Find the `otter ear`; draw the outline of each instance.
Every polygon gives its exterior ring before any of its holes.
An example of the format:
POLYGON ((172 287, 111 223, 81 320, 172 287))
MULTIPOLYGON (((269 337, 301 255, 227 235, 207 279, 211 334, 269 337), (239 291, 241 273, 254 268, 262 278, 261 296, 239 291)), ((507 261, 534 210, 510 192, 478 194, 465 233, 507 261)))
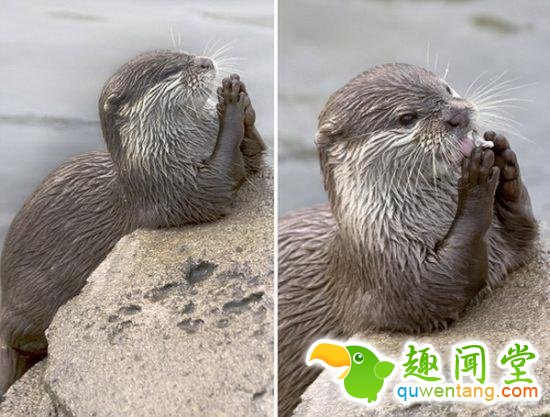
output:
POLYGON ((118 112, 118 111, 124 100, 122 93, 114 92, 108 95, 103 104, 103 110, 107 113, 111 113, 118 112))
POLYGON ((333 135, 335 132, 335 125, 334 121, 330 120, 321 125, 318 129, 315 138, 315 143, 318 148, 324 147, 332 142, 333 135))

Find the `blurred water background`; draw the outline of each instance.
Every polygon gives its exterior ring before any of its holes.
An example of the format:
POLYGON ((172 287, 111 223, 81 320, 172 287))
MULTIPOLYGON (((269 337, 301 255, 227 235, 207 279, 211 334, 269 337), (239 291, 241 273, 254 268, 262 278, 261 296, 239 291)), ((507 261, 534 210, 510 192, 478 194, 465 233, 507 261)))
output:
POLYGON ((195 54, 231 43, 230 55, 241 59, 237 65, 254 103, 257 114, 257 126, 271 150, 273 141, 273 6, 272 0, 205 0, 187 1, 165 0, 156 1, 130 0, 63 1, 59 0, 2 0, 0 7, 0 241, 1 243, 13 217, 23 202, 45 175, 69 157, 86 151, 104 148, 98 120, 97 102, 103 83, 119 66, 139 53, 156 49, 174 49, 175 45, 195 54))
POLYGON ((529 141, 511 135, 512 148, 517 152, 523 176, 530 192, 536 216, 541 220, 543 236, 550 237, 550 59, 550 2, 546 0, 332 0, 279 0, 279 211, 282 215, 290 210, 326 200, 313 141, 316 130, 317 116, 330 94, 360 72, 374 65, 389 62, 404 62, 426 66, 429 54, 431 70, 437 65, 437 72, 442 75, 449 62, 449 71, 447 79, 460 94, 482 73, 481 81, 486 82, 506 71, 504 79, 514 79, 513 84, 517 86, 536 83, 511 92, 512 96, 533 100, 520 103, 524 109, 511 109, 511 116, 521 125, 518 129, 529 141))

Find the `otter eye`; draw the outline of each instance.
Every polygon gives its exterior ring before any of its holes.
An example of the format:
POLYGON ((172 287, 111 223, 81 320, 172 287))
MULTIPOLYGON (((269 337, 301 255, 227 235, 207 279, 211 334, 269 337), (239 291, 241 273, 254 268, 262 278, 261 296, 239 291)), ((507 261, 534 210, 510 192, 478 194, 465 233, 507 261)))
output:
POLYGON ((353 357, 353 361, 357 364, 361 364, 363 362, 364 358, 363 354, 359 353, 355 353, 353 357))
POLYGON ((164 79, 175 75, 181 72, 183 70, 179 67, 175 67, 166 68, 162 73, 161 77, 164 79))
POLYGON ((452 95, 452 91, 450 87, 448 86, 446 86, 446 91, 451 95, 452 95))
POLYGON ((405 127, 409 127, 411 126, 417 121, 418 117, 415 113, 409 113, 399 116, 398 120, 399 124, 405 127))

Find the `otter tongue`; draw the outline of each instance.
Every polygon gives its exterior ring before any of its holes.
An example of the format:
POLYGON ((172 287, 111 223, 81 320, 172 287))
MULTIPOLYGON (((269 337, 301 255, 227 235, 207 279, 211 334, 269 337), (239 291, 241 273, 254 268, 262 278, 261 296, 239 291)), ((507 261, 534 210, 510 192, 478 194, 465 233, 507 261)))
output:
POLYGON ((468 135, 461 139, 459 143, 459 147, 461 152, 465 157, 469 157, 471 153, 475 146, 480 146, 484 149, 493 148, 494 144, 493 142, 484 140, 484 139, 475 133, 472 133, 472 136, 468 135))
POLYGON ((460 140, 459 145, 460 152, 466 157, 469 157, 471 153, 475 146, 475 144, 473 138, 466 136, 460 140))

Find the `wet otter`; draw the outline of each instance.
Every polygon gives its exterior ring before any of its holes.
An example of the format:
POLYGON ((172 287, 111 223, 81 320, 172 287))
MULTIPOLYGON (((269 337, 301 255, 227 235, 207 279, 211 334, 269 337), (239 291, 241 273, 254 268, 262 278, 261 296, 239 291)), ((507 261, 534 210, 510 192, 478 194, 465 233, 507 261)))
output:
POLYGON ((216 220, 228 212, 236 190, 247 174, 260 169, 264 144, 254 126, 255 114, 244 86, 236 74, 224 79, 217 91, 218 104, 211 98, 217 78, 216 64, 208 58, 170 51, 157 51, 141 55, 121 67, 105 84, 99 100, 100 119, 107 150, 80 155, 63 164, 49 175, 26 202, 11 224, 2 254, 0 275, 2 288, 0 319, 0 393, 2 393, 31 366, 46 354, 47 342, 44 333, 58 308, 82 289, 87 278, 122 236, 138 228, 162 228, 216 220))
POLYGON ((356 77, 330 97, 320 116, 316 142, 329 203, 295 212, 280 219, 279 228, 279 413, 287 417, 299 402, 302 393, 320 372, 304 365, 307 347, 319 337, 344 338, 369 329, 411 332, 436 330, 453 321, 472 299, 498 285, 508 272, 525 263, 532 254, 537 234, 537 225, 531 210, 529 196, 520 176, 516 157, 505 137, 487 131, 484 142, 493 142, 493 150, 474 144, 479 126, 479 111, 475 104, 458 96, 445 81, 427 70, 406 64, 387 64, 372 69, 356 77))

